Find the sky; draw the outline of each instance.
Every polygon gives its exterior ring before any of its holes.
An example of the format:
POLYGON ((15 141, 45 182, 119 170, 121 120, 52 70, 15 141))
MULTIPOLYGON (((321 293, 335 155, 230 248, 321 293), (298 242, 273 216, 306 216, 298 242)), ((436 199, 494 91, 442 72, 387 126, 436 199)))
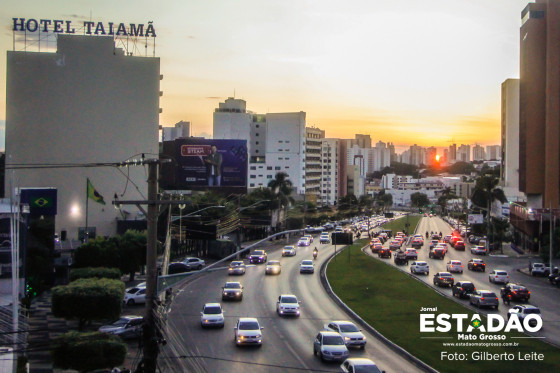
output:
MULTIPOLYGON (((234 96, 246 100, 248 110, 259 113, 306 111, 306 125, 325 129, 327 137, 353 138, 356 133, 369 134, 373 141, 393 142, 401 150, 410 145, 446 147, 452 143, 492 145, 500 143, 501 84, 506 79, 519 77, 519 30, 522 11, 528 0, 338 0, 204 0, 120 1, 4 0, 0 12, 0 46, 3 51, 13 50, 12 18, 60 19, 81 25, 84 19, 98 22, 153 23, 156 33, 155 55, 161 59, 162 89, 160 125, 171 126, 182 120, 192 122, 192 136, 212 136, 212 112, 224 99, 234 96)), ((0 62, 0 146, 3 149, 6 102, 6 57, 5 53, 0 62)))

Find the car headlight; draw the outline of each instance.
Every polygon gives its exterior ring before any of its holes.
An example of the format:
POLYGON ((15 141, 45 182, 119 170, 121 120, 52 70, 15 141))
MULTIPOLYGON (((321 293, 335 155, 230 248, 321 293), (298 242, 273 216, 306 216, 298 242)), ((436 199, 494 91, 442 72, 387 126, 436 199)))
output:
POLYGON ((344 337, 345 342, 346 341, 350 341, 352 339, 349 337, 344 337))
POLYGON ((363 336, 363 340, 365 341, 366 340, 366 336, 363 336))
POLYGON ((242 294, 239 292, 234 293, 237 295, 238 295, 242 294))
POLYGON ((328 355, 332 354, 328 351, 324 350, 323 353, 323 354, 328 355))
POLYGON ((257 334, 256 338, 262 338, 262 335, 261 334, 257 334))
POLYGON ((226 292, 224 292, 223 295, 226 296, 229 294, 226 292))

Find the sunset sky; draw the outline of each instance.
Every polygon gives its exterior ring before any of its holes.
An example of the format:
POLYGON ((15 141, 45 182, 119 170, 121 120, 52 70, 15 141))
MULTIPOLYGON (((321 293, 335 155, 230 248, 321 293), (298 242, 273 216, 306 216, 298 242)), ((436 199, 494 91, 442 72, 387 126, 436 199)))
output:
POLYGON ((425 146, 448 147, 449 142, 487 145, 500 143, 500 101, 501 83, 506 79, 519 77, 519 40, 520 14, 528 0, 354 0, 344 1, 318 0, 257 0, 89 1, 24 1, 4 0, 0 12, 0 45, 4 53, 0 63, 0 126, 4 126, 5 114, 6 51, 13 49, 12 18, 60 19, 79 24, 85 19, 104 22, 147 23, 153 21, 157 33, 155 55, 161 58, 162 89, 160 124, 168 127, 181 120, 192 122, 194 136, 210 136, 212 132, 212 113, 219 103, 232 96, 246 100, 248 109, 258 113, 306 111, 308 125, 326 130, 327 137, 351 138, 355 133, 370 134, 373 141, 392 141, 400 148, 415 143, 425 146))

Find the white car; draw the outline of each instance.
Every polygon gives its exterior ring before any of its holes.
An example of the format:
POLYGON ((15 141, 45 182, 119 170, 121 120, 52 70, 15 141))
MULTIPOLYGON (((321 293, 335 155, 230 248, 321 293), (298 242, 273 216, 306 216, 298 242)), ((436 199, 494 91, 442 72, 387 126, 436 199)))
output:
POLYGON ((349 352, 347 348, 343 338, 339 333, 327 331, 320 331, 317 335, 314 341, 314 346, 313 351, 315 356, 319 355, 322 360, 334 360, 343 361, 347 359, 349 355, 349 352))
POLYGON ((311 242, 310 242, 309 238, 305 237, 301 237, 303 238, 300 238, 297 245, 300 246, 309 246, 311 242))
POLYGON ((123 316, 116 321, 110 324, 102 326, 98 329, 101 332, 107 333, 119 336, 124 339, 129 338, 137 338, 141 337, 142 333, 143 321, 143 316, 137 316, 129 315, 127 316, 123 316))
MULTIPOLYGON (((517 305, 510 309, 507 316, 508 320, 512 317, 518 317, 522 321, 529 315, 533 314, 542 317, 541 312, 539 308, 531 305, 517 305)), ((537 323, 536 319, 529 320, 529 325, 534 327, 537 323)))
POLYGON ((415 274, 420 273, 425 273, 427 276, 429 273, 429 266, 427 262, 423 261, 416 261, 411 264, 410 269, 411 273, 415 274))
POLYGON ((472 254, 481 255, 486 255, 487 253, 485 246, 482 246, 478 245, 480 246, 475 246, 471 247, 471 252, 472 254))
POLYGON ((291 245, 287 246, 285 246, 282 251, 282 256, 295 256, 297 252, 295 246, 291 245))
POLYGON ((314 265, 312 260, 304 260, 301 262, 300 269, 300 273, 314 273, 314 265))
POLYGON ((347 347, 358 347, 364 349, 366 345, 366 338, 362 332, 356 326, 356 325, 349 321, 333 321, 328 324, 324 324, 324 329, 328 331, 333 331, 338 333, 342 336, 347 347))
POLYGON ((146 302, 145 297, 146 299, 146 287, 137 287, 139 286, 127 289, 124 296, 123 303, 124 304, 128 306, 133 306, 136 304, 145 304, 146 302))
POLYGON ((279 295, 276 306, 276 310, 279 316, 284 316, 291 315, 299 317, 300 315, 300 305, 299 307, 300 302, 295 295, 287 294, 283 295, 279 295))
POLYGON ((203 307, 201 313, 201 325, 203 328, 208 327, 224 327, 224 317, 223 310, 220 303, 206 303, 203 307))
POLYGON ((281 265, 279 261, 275 260, 271 260, 267 262, 265 270, 265 274, 268 275, 279 275, 281 272, 281 265))
POLYGON ((192 257, 188 257, 183 260, 183 263, 187 266, 189 270, 198 270, 202 269, 205 265, 205 264, 204 260, 197 258, 192 257))
POLYGON ((373 361, 369 359, 365 358, 347 358, 344 362, 340 367, 344 373, 383 373, 386 371, 381 371, 373 361))
POLYGON ((463 266, 461 261, 457 260, 452 260, 447 262, 447 271, 450 272, 463 273, 463 266))
POLYGON ((312 243, 313 243, 314 240, 312 235, 306 234, 308 235, 304 235, 303 238, 308 238, 311 244, 312 243))
POLYGON ((489 275, 489 281, 495 283, 503 283, 505 284, 509 282, 509 276, 507 271, 501 270, 497 269, 499 270, 493 270, 489 275))
POLYGON ((324 243, 328 244, 330 243, 330 239, 328 234, 324 234, 323 236, 323 233, 320 237, 320 238, 319 242, 323 244, 324 243))
POLYGON ((234 328, 234 336, 236 345, 238 346, 246 344, 251 344, 261 346, 262 344, 262 331, 264 328, 260 326, 258 320, 255 318, 240 318, 237 322, 234 328))

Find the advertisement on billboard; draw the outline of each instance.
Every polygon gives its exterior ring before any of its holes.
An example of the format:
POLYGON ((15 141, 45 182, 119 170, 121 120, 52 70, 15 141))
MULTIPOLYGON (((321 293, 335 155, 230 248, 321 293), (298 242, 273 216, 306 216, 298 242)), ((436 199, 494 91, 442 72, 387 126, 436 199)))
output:
POLYGON ((198 190, 228 188, 241 188, 246 190, 247 184, 247 140, 185 138, 172 141, 164 142, 163 153, 176 161, 172 170, 168 168, 163 170, 163 187, 167 189, 186 190, 198 190))
POLYGON ((483 222, 483 215, 481 214, 469 214, 468 217, 468 224, 482 224, 483 222))

